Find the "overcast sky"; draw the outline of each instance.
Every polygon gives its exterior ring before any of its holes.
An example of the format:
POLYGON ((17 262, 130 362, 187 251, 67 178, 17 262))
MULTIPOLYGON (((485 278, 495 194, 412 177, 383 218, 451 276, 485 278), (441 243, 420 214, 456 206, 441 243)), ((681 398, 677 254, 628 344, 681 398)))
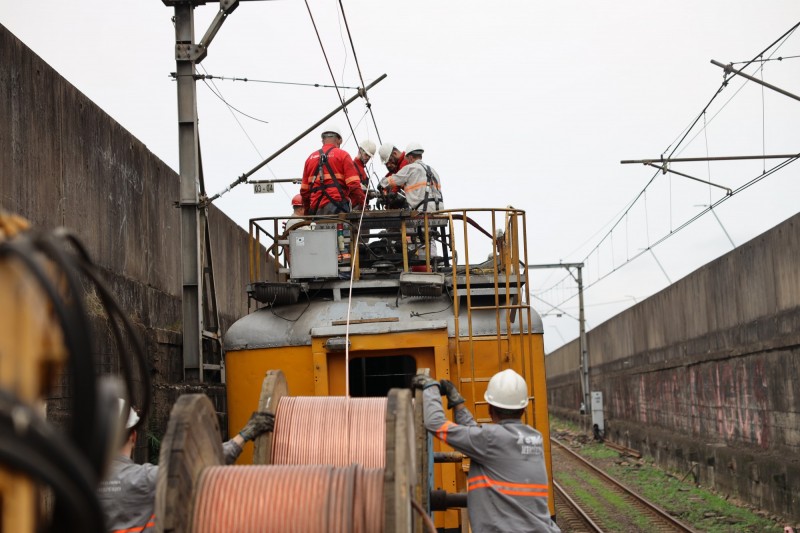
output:
MULTIPOLYGON (((626 217, 619 218, 656 172, 640 165, 619 165, 620 160, 654 158, 668 152, 720 87, 724 73, 709 60, 726 63, 750 60, 800 20, 800 6, 792 0, 697 0, 586 2, 408 0, 396 2, 342 0, 365 83, 385 73, 389 76, 369 93, 381 139, 403 147, 413 139, 425 145, 425 160, 441 174, 447 207, 518 207, 528 212, 528 251, 531 264, 585 261, 587 320, 589 329, 703 265, 798 212, 800 163, 791 165, 725 201, 707 215, 625 266, 621 266, 725 194, 722 190, 675 176, 659 175, 626 217), (615 220, 618 228, 595 248, 615 220)), ((176 85, 168 75, 175 70, 173 11, 158 0, 0 0, 0 22, 172 167, 177 169, 176 85)), ((214 86, 229 104, 267 124, 234 113, 202 83, 198 83, 198 104, 207 191, 218 192, 338 105, 334 89, 217 79, 214 86)), ((329 84, 333 83, 303 0, 281 0, 269 2, 242 2, 221 28, 199 72, 255 80, 329 84)), ((800 102, 736 78, 715 99, 704 118, 675 152, 678 157, 799 153, 800 102)), ((534 271, 535 307, 545 315, 545 345, 548 352, 578 335, 574 282, 559 283, 565 271, 534 271)), ((308 0, 338 85, 361 85, 337 0, 308 0)), ((217 205, 243 227, 251 217, 285 215, 296 186, 279 187, 273 195, 256 195, 244 184, 218 200, 217 205)), ((672 168, 735 190, 781 161, 673 164, 672 168)), ((766 62, 759 78, 800 95, 800 57, 799 32, 765 55, 785 60, 766 62)), ((320 144, 314 133, 255 175, 254 179, 299 178, 305 157, 320 144)), ((362 100, 351 107, 350 117, 359 138, 379 139, 362 100)), ((196 10, 196 37, 203 35, 219 4, 211 3, 196 10)), ((346 129, 346 119, 341 115, 334 121, 346 129)), ((354 153, 352 139, 343 147, 354 153)))

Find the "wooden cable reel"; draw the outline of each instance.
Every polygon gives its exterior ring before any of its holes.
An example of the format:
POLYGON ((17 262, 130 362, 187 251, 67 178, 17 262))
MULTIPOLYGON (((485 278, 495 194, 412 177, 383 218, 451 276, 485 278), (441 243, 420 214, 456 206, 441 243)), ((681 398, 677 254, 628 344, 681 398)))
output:
MULTIPOLYGON (((414 461, 413 415, 410 390, 392 389, 387 398, 289 397, 285 379, 281 371, 269 371, 263 383, 259 409, 277 414, 275 431, 255 439, 254 466, 224 466, 216 413, 209 399, 203 395, 183 395, 173 408, 161 452, 156 499, 157 531, 197 533, 229 531, 365 531, 385 531, 389 533, 412 531, 411 497, 416 477, 414 461), (318 419, 308 415, 319 413, 331 419, 327 427, 348 427, 349 432, 321 436, 336 439, 357 437, 368 425, 370 433, 338 464, 303 464, 316 459, 314 452, 283 455, 280 462, 296 461, 302 464, 272 464, 280 439, 296 442, 295 435, 319 435, 318 419), (369 450, 369 440, 382 444, 382 468, 370 468, 358 459, 362 453, 370 465, 376 461, 375 445, 369 450), (359 425, 357 434, 353 435, 351 421, 359 425), (384 439, 375 439, 376 433, 384 433, 384 439)), ((332 441, 330 448, 342 447, 341 441, 332 441)))

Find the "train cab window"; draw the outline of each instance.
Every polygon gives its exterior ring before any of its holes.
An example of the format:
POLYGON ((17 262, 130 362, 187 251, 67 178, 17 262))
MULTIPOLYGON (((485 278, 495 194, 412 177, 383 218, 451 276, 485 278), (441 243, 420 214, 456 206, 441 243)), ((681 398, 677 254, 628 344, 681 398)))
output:
POLYGON ((355 397, 377 397, 386 396, 391 388, 406 388, 410 386, 410 381, 416 373, 416 362, 413 357, 404 355, 396 356, 364 357, 351 359, 349 363, 350 383, 350 396, 355 397))

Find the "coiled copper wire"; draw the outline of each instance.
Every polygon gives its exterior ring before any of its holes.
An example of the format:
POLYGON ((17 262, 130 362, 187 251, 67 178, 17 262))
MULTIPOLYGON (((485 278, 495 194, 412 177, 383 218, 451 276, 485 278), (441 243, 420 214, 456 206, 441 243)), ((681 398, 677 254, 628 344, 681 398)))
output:
POLYGON ((277 408, 270 464, 325 464, 339 467, 357 463, 366 468, 383 468, 385 464, 385 428, 386 398, 310 397, 282 397, 277 408))
POLYGON ((379 532, 383 530, 383 491, 384 471, 380 469, 365 469, 357 465, 341 468, 316 465, 282 466, 217 466, 204 469, 199 480, 194 502, 193 529, 194 533, 250 532, 357 533, 379 532))
POLYGON ((370 533, 384 530, 384 469, 360 469, 357 479, 357 487, 354 493, 354 533, 370 533))

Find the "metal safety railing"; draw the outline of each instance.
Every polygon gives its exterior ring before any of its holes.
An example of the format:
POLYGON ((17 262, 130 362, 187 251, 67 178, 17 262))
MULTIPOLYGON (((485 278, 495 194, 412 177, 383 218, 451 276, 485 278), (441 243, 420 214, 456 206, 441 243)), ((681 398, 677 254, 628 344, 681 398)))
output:
POLYGON ((479 344, 492 340, 497 359, 496 365, 491 365, 495 372, 512 366, 518 369, 530 385, 533 377, 533 321, 528 282, 528 256, 525 212, 514 208, 490 209, 440 210, 432 214, 403 211, 371 211, 333 216, 305 217, 287 231, 283 224, 292 217, 264 217, 250 220, 250 281, 290 281, 289 232, 303 227, 324 228, 343 228, 338 265, 338 275, 356 280, 373 278, 390 279, 407 272, 440 272, 446 276, 445 287, 452 299, 457 379, 460 385, 469 385, 476 406, 486 403, 476 399, 475 383, 488 382, 490 375, 481 375, 476 368, 476 358, 485 356, 485 352, 478 349, 479 344), (475 332, 475 322, 484 323, 493 312, 494 327, 475 332), (471 256, 489 252, 485 261, 473 263, 471 256))
POLYGON ((339 255, 339 273, 344 274, 352 273, 354 280, 360 279, 366 274, 396 275, 402 272, 419 271, 439 271, 449 267, 452 257, 447 254, 434 256, 428 243, 434 243, 435 247, 444 251, 451 250, 448 236, 443 229, 448 225, 447 217, 436 217, 408 211, 368 211, 362 219, 360 212, 331 216, 283 217, 262 217, 249 220, 249 282, 284 280, 290 273, 290 243, 288 239, 290 231, 301 229, 335 229, 341 232, 339 255), (284 226, 289 219, 294 223, 288 229, 284 226), (393 268, 385 269, 389 262, 393 268))
MULTIPOLYGON (((511 208, 499 209, 469 209, 438 212, 430 217, 447 217, 452 248, 451 254, 456 258, 459 251, 463 254, 463 266, 459 266, 457 261, 452 262, 451 285, 454 313, 456 376, 460 386, 469 385, 475 406, 487 403, 477 400, 475 383, 488 382, 491 376, 478 375, 476 364, 478 343, 491 339, 483 330, 479 336, 475 331, 475 312, 494 311, 494 337, 497 355, 496 371, 513 366, 520 368, 522 376, 532 387, 533 369, 533 321, 528 284, 526 219, 524 211, 511 208), (473 265, 470 259, 470 249, 475 247, 477 237, 488 237, 490 252, 488 260, 473 265), (466 306, 466 327, 462 327, 462 312, 460 308, 462 298, 466 306), (517 323, 519 340, 516 347, 512 342, 514 328, 517 323), (487 231, 479 222, 483 222, 491 231, 487 231), (463 235, 463 241, 456 239, 456 235, 463 235)), ((535 426, 535 409, 531 409, 533 420, 535 426)))

